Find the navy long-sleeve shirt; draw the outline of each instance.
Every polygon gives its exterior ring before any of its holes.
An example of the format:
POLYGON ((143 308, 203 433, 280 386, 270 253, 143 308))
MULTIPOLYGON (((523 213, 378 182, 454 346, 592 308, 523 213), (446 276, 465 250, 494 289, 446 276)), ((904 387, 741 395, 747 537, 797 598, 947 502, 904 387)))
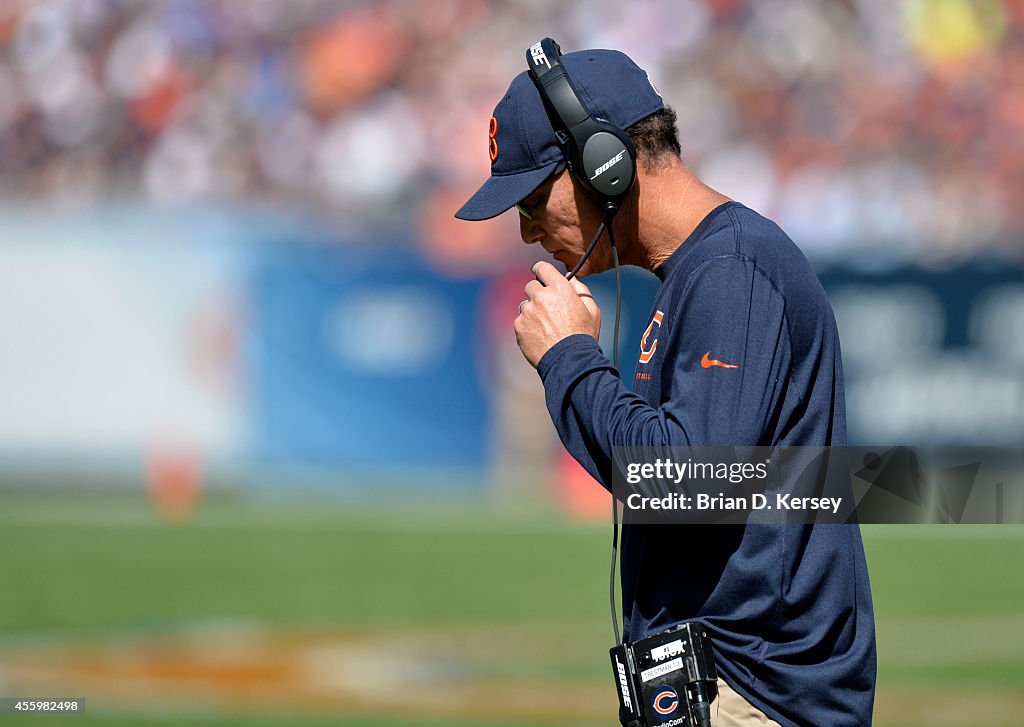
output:
MULTIPOLYGON (((550 413, 565 448, 597 479, 611 489, 613 446, 845 446, 846 438, 842 368, 837 330, 827 297, 804 255, 775 223, 731 201, 713 210, 656 273, 663 283, 653 303, 650 326, 643 337, 633 390, 628 391, 592 336, 573 335, 557 343, 538 364, 550 413)), ((784 726, 862 727, 871 723, 876 667, 873 611, 863 545, 857 525, 646 525, 628 522, 623 525, 621 578, 624 636, 629 642, 644 638, 685 620, 700 619, 711 630, 720 676, 749 701, 784 726)))

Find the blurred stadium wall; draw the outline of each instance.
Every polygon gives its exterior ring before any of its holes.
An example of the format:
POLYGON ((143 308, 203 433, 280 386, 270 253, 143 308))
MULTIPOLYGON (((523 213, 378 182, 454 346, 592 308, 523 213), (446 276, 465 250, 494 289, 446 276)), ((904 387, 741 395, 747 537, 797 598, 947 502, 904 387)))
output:
MULTIPOLYGON (((430 2, 40 0, 2 3, 0 20, 0 468, 6 481, 58 477, 136 480, 154 458, 177 458, 235 482, 276 485, 301 481, 342 488, 364 481, 349 474, 382 474, 414 487, 423 482, 544 489, 561 463, 538 383, 513 344, 510 324, 535 252, 518 243, 515 219, 466 225, 451 214, 488 172, 485 131, 492 107, 536 37, 553 34, 566 49, 616 46, 632 54, 679 113, 684 159, 715 187, 781 223, 817 266, 835 307, 844 345, 851 438, 856 443, 1015 443, 1024 439, 1024 5, 1010 0, 746 2, 739 0, 538 3, 449 0, 430 2)), ((630 362, 656 281, 637 273, 628 277, 622 359, 630 362)), ((608 280, 596 281, 603 305, 613 305, 608 280)))

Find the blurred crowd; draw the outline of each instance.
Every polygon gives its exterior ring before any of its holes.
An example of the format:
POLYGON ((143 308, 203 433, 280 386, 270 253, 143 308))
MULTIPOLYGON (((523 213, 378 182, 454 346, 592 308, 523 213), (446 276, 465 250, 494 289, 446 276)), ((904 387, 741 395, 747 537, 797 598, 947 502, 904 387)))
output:
POLYGON ((339 229, 355 239, 387 234, 415 241, 431 259, 453 272, 493 271, 523 259, 522 245, 495 242, 518 234, 511 214, 482 226, 454 221, 451 214, 488 174, 487 128, 493 107, 513 76, 525 68, 525 48, 544 35, 555 36, 565 51, 589 47, 619 47, 643 66, 679 117, 684 160, 714 187, 778 221, 812 256, 875 254, 929 263, 990 251, 1019 257, 1024 243, 1024 0, 580 0, 573 2, 470 0, 349 2, 314 0, 7 0, 0 7, 0 204, 8 208, 76 209, 127 201, 175 205, 208 204, 276 211, 339 229))

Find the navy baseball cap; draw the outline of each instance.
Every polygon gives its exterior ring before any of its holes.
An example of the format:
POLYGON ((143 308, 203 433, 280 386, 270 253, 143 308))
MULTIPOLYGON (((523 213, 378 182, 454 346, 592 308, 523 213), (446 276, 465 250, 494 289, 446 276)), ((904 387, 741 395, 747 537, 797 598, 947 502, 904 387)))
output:
MULTIPOLYGON (((496 107, 489 127, 489 151, 491 159, 491 175, 469 200, 455 213, 455 217, 465 220, 484 220, 497 216, 527 197, 546 180, 565 158, 539 93, 528 72, 524 71, 513 80, 506 94, 496 107)), ((644 71, 623 53, 611 50, 586 50, 562 55, 561 60, 583 103, 591 113, 624 129, 663 108, 663 100, 644 71)))

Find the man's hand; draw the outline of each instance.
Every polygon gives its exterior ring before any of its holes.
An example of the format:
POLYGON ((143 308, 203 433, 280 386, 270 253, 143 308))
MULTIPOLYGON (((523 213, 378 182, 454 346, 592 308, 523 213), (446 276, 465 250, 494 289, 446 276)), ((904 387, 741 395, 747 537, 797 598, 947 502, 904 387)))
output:
POLYGON ((520 305, 520 312, 514 323, 517 342, 527 360, 535 367, 546 352, 558 342, 571 335, 581 333, 599 339, 601 324, 601 312, 593 298, 588 287, 576 279, 568 281, 552 264, 542 261, 535 264, 531 270, 540 279, 529 282, 525 288, 526 299, 520 305))

